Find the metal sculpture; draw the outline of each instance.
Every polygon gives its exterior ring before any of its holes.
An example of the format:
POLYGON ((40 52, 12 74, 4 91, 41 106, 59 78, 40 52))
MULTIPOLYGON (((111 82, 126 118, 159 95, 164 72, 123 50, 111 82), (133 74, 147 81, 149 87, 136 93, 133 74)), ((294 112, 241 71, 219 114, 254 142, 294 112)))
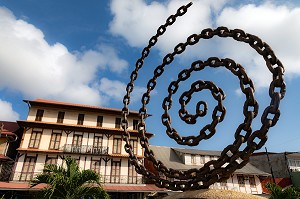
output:
POLYGON ((163 187, 172 190, 192 190, 204 188, 208 188, 211 184, 225 180, 237 169, 241 168, 247 164, 252 153, 262 147, 267 140, 267 131, 276 124, 280 115, 279 105, 281 99, 285 96, 286 87, 284 81, 284 67, 272 50, 269 45, 256 36, 251 34, 246 33, 242 30, 238 29, 231 30, 225 27, 219 27, 215 29, 203 29, 200 34, 193 34, 188 37, 185 43, 180 43, 175 47, 173 52, 166 55, 163 59, 163 63, 155 68, 153 77, 148 81, 147 90, 142 97, 142 106, 139 111, 139 115, 141 120, 138 126, 138 130, 140 138, 140 143, 144 150, 144 154, 147 159, 152 162, 156 169, 167 177, 177 179, 173 181, 163 179, 149 171, 145 167, 137 158, 130 143, 130 135, 128 131, 128 121, 127 117, 129 112, 130 95, 134 87, 134 81, 137 79, 139 70, 143 67, 144 60, 149 54, 151 49, 157 42, 159 37, 164 34, 168 26, 171 26, 176 20, 176 18, 185 14, 192 3, 190 3, 179 8, 176 13, 167 19, 165 24, 159 27, 156 34, 149 41, 148 46, 144 48, 139 59, 137 60, 135 70, 131 73, 130 80, 126 88, 127 93, 124 97, 123 102, 124 106, 122 110, 123 119, 122 126, 124 130, 123 137, 125 143, 125 149, 128 154, 132 164, 135 166, 136 171, 152 181, 159 187, 163 187), (271 99, 270 105, 265 108, 261 118, 261 125, 260 129, 253 131, 251 125, 253 119, 257 116, 258 110, 258 104, 254 96, 254 88, 253 83, 242 66, 229 58, 221 59, 212 56, 205 61, 198 60, 192 63, 190 68, 182 70, 179 74, 177 80, 171 82, 168 88, 169 95, 164 99, 162 105, 164 112, 161 118, 163 124, 166 128, 166 133, 179 144, 193 146, 198 145, 201 140, 206 140, 212 137, 216 131, 216 125, 223 121, 226 111, 222 101, 225 97, 224 92, 213 83, 209 81, 197 81, 192 84, 190 89, 182 94, 179 100, 181 107, 179 111, 179 115, 182 120, 189 124, 194 124, 197 117, 206 115, 207 104, 202 101, 197 103, 197 112, 194 116, 188 112, 185 107, 190 100, 193 93, 206 89, 210 90, 213 97, 218 102, 213 111, 212 122, 201 129, 198 136, 181 136, 171 125, 171 118, 169 111, 172 105, 172 95, 176 93, 180 83, 189 78, 191 73, 195 71, 199 71, 207 67, 224 67, 239 78, 240 87, 246 98, 243 108, 243 113, 245 117, 244 122, 238 126, 234 135, 236 141, 224 148, 220 157, 216 160, 212 160, 206 163, 200 168, 196 168, 185 171, 168 168, 160 161, 156 159, 154 154, 149 147, 148 139, 145 135, 146 130, 147 106, 150 100, 150 92, 156 87, 156 80, 164 73, 164 68, 172 62, 174 57, 184 52, 187 47, 195 45, 202 39, 210 39, 215 36, 227 38, 231 38, 237 41, 247 43, 259 54, 263 57, 269 70, 274 76, 269 88, 269 95, 271 99), (242 150, 239 149, 244 142, 247 146, 242 150), (202 111, 200 107, 204 107, 202 111))

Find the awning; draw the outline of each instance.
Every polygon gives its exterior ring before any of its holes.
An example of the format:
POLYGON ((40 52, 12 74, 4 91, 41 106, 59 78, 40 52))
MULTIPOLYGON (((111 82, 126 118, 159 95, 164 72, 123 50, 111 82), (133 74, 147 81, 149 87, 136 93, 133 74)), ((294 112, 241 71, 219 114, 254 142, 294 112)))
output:
POLYGON ((31 188, 29 183, 19 182, 21 183, 11 182, 0 182, 0 190, 11 190, 28 191, 37 191, 47 186, 46 184, 40 184, 35 186, 31 188))
POLYGON ((109 184, 104 184, 103 187, 107 192, 167 192, 168 190, 164 188, 160 188, 154 185, 155 184, 151 184, 133 185, 127 185, 113 184, 107 185, 109 184))
MULTIPOLYGON (((153 184, 132 185, 119 184, 104 184, 102 188, 108 192, 167 192, 168 190, 166 189, 157 187, 153 184)), ((29 191, 37 191, 46 187, 48 185, 44 184, 40 184, 33 187, 32 186, 31 188, 29 183, 22 182, 16 183, 18 182, 0 182, 0 190, 10 190, 29 191)))
POLYGON ((14 161, 12 159, 2 154, 0 154, 0 162, 7 161, 14 161))

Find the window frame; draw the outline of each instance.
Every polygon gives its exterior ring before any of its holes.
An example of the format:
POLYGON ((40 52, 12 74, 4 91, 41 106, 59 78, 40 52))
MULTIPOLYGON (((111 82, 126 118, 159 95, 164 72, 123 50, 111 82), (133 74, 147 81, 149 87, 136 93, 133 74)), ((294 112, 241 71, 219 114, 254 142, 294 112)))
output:
POLYGON ((121 167, 121 160, 112 160, 111 163, 111 183, 120 183, 121 167))
POLYGON ((72 141, 72 146, 82 146, 83 134, 75 133, 74 133, 72 141), (74 141, 76 136, 77 138, 78 136, 77 140, 75 141, 74 141), (79 142, 78 143, 79 139, 78 138, 80 138, 80 144, 78 144, 79 142))
POLYGON ((26 181, 32 180, 36 164, 37 159, 37 155, 35 156, 28 156, 26 155, 24 159, 23 165, 22 167, 21 174, 19 179, 21 180, 19 181, 26 181), (25 161, 29 159, 31 161, 25 161), (25 177, 25 179, 23 180, 23 177, 25 177), (28 162, 28 166, 27 164, 28 162))
POLYGON ((237 175, 237 180, 240 188, 241 187, 245 187, 245 176, 243 175, 237 175))
POLYGON ((138 153, 138 140, 136 139, 131 139, 129 140, 133 150, 134 154, 137 155, 138 153))
POLYGON ((93 140, 93 148, 98 148, 96 149, 101 148, 102 148, 103 142, 103 137, 104 136, 100 135, 95 134, 93 140), (101 140, 100 142, 98 141, 101 140))
POLYGON ((78 114, 77 125, 83 125, 85 116, 85 114, 80 113, 78 114))
POLYGON ((220 186, 225 187, 227 186, 227 180, 224 180, 220 181, 220 186))
POLYGON ((58 160, 58 156, 52 157, 54 156, 48 156, 47 154, 45 161, 45 165, 47 165, 52 164, 57 165, 58 160), (47 162, 50 160, 50 163, 47 162), (53 160, 54 162, 55 163, 52 162, 53 160))
POLYGON ((196 157, 198 157, 194 154, 191 154, 191 164, 196 164, 197 162, 196 157))
POLYGON ((256 187, 256 183, 255 176, 253 175, 249 175, 249 183, 250 187, 255 188, 256 187))
POLYGON ((205 164, 205 155, 200 155, 200 164, 205 164))
POLYGON ((135 120, 134 118, 133 123, 133 130, 138 130, 138 128, 139 120, 135 120))
POLYGON ((128 182, 126 183, 132 184, 136 184, 138 179, 138 174, 135 169, 134 165, 130 164, 130 160, 128 160, 128 182))
POLYGON ((42 121, 42 120, 44 113, 44 109, 37 109, 35 120, 36 121, 42 121))
POLYGON ((57 119, 57 123, 63 123, 65 114, 65 112, 61 111, 59 111, 58 114, 57 119))
POLYGON ((120 137, 114 137, 113 140, 113 148, 112 153, 115 154, 121 154, 122 150, 121 151, 122 147, 122 138, 120 137))
POLYGON ((49 150, 59 150, 61 140, 62 136, 62 132, 61 131, 59 132, 55 132, 53 129, 52 132, 51 137, 49 145, 49 150), (51 146, 53 142, 54 141, 54 143, 52 148, 51 146), (59 134, 59 139, 58 137, 59 134), (58 142, 58 147, 57 145, 58 142), (54 140, 52 139, 54 138, 54 140))
POLYGON ((117 117, 116 119, 115 117, 115 128, 120 129, 121 127, 121 118, 117 117))
POLYGON ((101 170, 101 157, 100 160, 92 159, 91 158, 91 162, 90 169, 94 171, 99 174, 100 174, 101 170), (96 164, 97 163, 99 164, 96 164))
POLYGON ((102 127, 103 125, 103 116, 102 115, 98 115, 97 118, 97 122, 96 126, 98 127, 102 127))
POLYGON ((33 129, 31 133, 30 139, 28 144, 28 148, 33 148, 37 149, 39 148, 42 137, 42 135, 43 131, 41 130, 35 130, 33 129), (39 139, 37 139, 37 136, 39 136, 39 139), (33 138, 34 135, 34 140, 33 138))

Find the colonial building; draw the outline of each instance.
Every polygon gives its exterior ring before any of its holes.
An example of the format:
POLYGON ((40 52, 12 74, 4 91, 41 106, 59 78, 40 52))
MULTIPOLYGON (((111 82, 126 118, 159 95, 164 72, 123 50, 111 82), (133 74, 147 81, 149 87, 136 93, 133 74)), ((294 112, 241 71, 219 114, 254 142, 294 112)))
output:
MULTIPOLYGON (((143 176, 137 174, 133 166, 130 165, 128 155, 124 149, 124 141, 122 140, 121 117, 121 110, 101 107, 67 103, 38 99, 36 100, 25 100, 29 107, 29 111, 27 120, 17 121, 20 126, 24 128, 24 132, 18 152, 17 160, 14 169, 14 171, 9 184, 12 190, 17 182, 19 187, 21 182, 25 184, 41 172, 46 164, 61 164, 63 159, 68 155, 76 159, 81 169, 92 169, 101 175, 104 187, 110 194, 114 198, 123 198, 123 194, 127 198, 141 198, 148 193, 156 192, 162 190, 152 185, 148 185, 144 184, 143 176)), ((143 151, 139 144, 139 139, 137 135, 138 116, 138 112, 130 112, 128 119, 129 121, 129 131, 131 135, 130 141, 135 153, 142 163, 144 160, 143 151)), ((147 133, 148 139, 154 135, 150 133, 147 133)), ((25 186, 25 191, 29 189, 25 186)))
MULTIPOLYGON (((162 146, 150 146, 154 153, 157 159, 159 159, 165 166, 169 168, 173 168, 179 170, 185 170, 202 167, 205 163, 211 160, 216 160, 221 155, 221 151, 212 151, 192 149, 180 148, 173 148, 162 146)), ((249 163, 241 169, 236 170, 227 181, 219 182, 214 184, 209 188, 220 189, 231 190, 254 194, 262 194, 262 188, 261 184, 260 179, 271 175, 258 169, 249 163)), ((146 160, 145 164, 147 168, 151 170, 158 175, 163 175, 155 171, 151 163, 146 160)), ((168 180, 174 180, 173 178, 168 180)))
POLYGON ((16 157, 17 153, 16 149, 19 147, 21 137, 23 132, 16 122, 2 121, 0 121, 0 181, 8 181, 11 173, 15 162, 14 161, 16 157))
POLYGON ((268 152, 260 152, 253 154, 250 158, 250 162, 254 165, 261 170, 272 174, 272 178, 266 179, 267 180, 263 183, 266 183, 270 181, 275 181, 276 184, 284 188, 285 187, 293 185, 293 186, 300 187, 300 153, 298 152, 286 152, 280 153, 268 152))

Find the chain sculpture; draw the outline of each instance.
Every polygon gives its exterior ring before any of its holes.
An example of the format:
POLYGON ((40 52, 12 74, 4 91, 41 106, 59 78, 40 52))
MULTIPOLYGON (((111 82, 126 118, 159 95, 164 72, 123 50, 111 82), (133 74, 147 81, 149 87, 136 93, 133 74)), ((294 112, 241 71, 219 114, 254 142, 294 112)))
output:
POLYGON ((158 28, 156 35, 151 38, 147 47, 144 48, 139 59, 137 60, 135 70, 131 73, 130 80, 126 88, 127 92, 123 100, 124 106, 122 110, 123 119, 122 126, 124 130, 123 137, 125 143, 125 149, 129 156, 131 162, 135 167, 136 171, 156 184, 156 186, 166 188, 172 190, 192 190, 204 188, 208 188, 213 183, 222 181, 229 178, 234 171, 241 168, 247 164, 252 153, 262 147, 267 140, 267 133, 270 127, 274 126, 278 121, 280 114, 279 106, 280 100, 284 97, 286 88, 283 75, 284 71, 283 65, 277 58, 269 45, 256 36, 246 33, 242 30, 238 29, 231 30, 225 27, 219 27, 215 29, 203 29, 200 34, 193 34, 188 37, 185 43, 180 43, 175 47, 173 52, 166 55, 163 59, 163 63, 155 68, 153 77, 148 81, 147 90, 142 97, 142 106, 139 110, 140 121, 138 128, 140 143, 144 150, 144 154, 147 160, 151 161, 156 169, 167 177, 177 179, 172 181, 161 178, 146 169, 144 165, 137 158, 130 143, 130 135, 128 131, 128 122, 130 95, 134 87, 134 82, 138 76, 138 72, 142 67, 145 59, 149 54, 151 49, 157 42, 159 37, 164 34, 168 26, 171 26, 176 20, 176 18, 185 14, 192 3, 190 3, 179 8, 175 15, 171 15, 166 21, 166 23, 158 28), (198 136, 181 136, 171 125, 171 117, 168 112, 172 105, 172 95, 176 93, 180 83, 188 79, 193 71, 200 71, 206 67, 224 67, 227 69, 239 79, 241 90, 246 97, 243 108, 244 120, 237 128, 234 135, 236 141, 224 148, 219 158, 205 163, 203 167, 184 171, 166 167, 161 161, 156 159, 154 153, 149 147, 148 138, 145 136, 146 128, 145 120, 148 116, 146 107, 150 100, 150 92, 155 88, 157 78, 163 74, 165 67, 173 61, 174 57, 184 52, 187 47, 195 45, 202 39, 210 39, 215 36, 227 38, 231 38, 237 41, 249 44, 254 50, 264 58, 267 67, 274 76, 269 88, 269 95, 271 99, 270 105, 265 108, 261 118, 261 125, 260 129, 253 131, 251 126, 252 120, 258 115, 258 104, 254 96, 254 88, 253 83, 242 66, 229 58, 221 59, 212 56, 205 61, 198 60, 192 63, 190 68, 182 70, 178 75, 178 79, 171 82, 168 88, 169 95, 163 100, 162 106, 164 112, 161 118, 163 124, 166 128, 167 135, 181 145, 193 146, 198 145, 201 140, 206 140, 212 137, 216 131, 216 125, 223 121, 226 111, 222 102, 225 97, 223 90, 219 88, 213 83, 209 81, 197 81, 193 83, 188 91, 183 92, 179 99, 181 107, 179 111, 179 115, 182 120, 189 124, 194 124, 197 117, 201 117, 206 114, 207 106, 205 102, 201 101, 197 103, 195 115, 189 113, 185 107, 189 102, 193 93, 206 89, 210 91, 217 104, 213 111, 212 122, 201 129, 198 136), (243 150, 239 148, 244 142, 246 146, 243 150))

